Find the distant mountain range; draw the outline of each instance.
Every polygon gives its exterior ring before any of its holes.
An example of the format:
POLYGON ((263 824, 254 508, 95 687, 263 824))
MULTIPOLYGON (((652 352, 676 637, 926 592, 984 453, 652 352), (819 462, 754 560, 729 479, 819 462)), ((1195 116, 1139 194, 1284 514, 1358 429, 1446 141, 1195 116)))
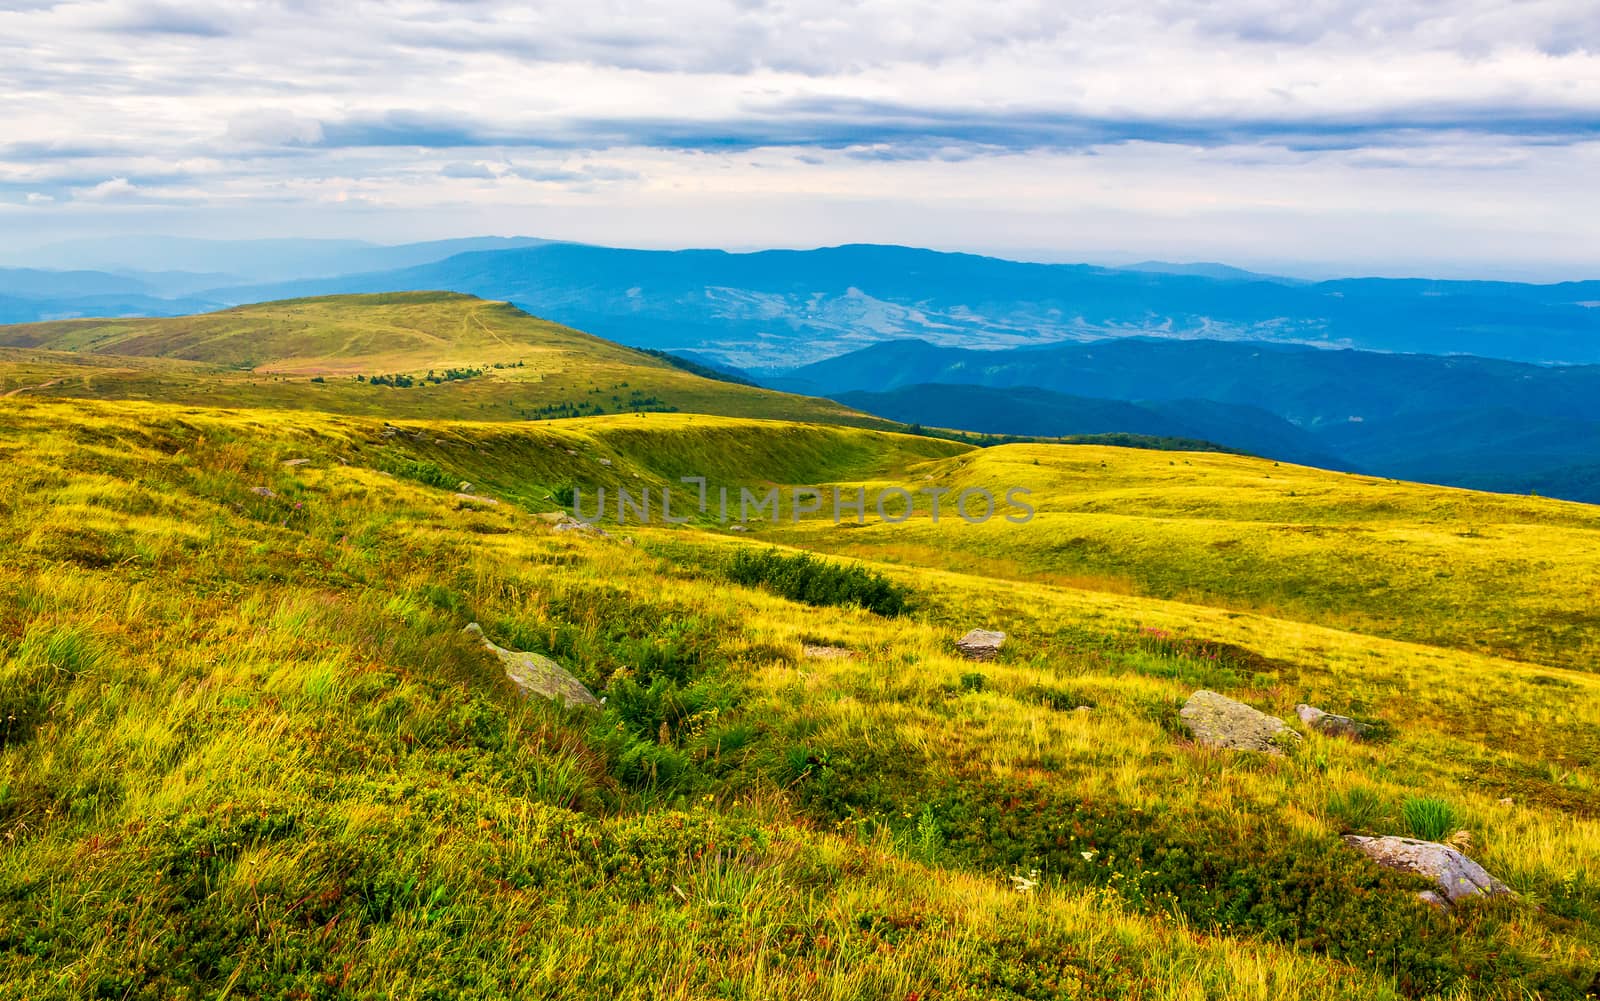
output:
POLYGON ((1154 401, 1136 402, 1073 396, 1031 387, 995 388, 976 385, 913 385, 881 393, 859 391, 835 394, 832 398, 852 408, 905 423, 939 428, 953 427, 986 434, 1055 437, 1125 434, 1215 442, 1246 453, 1335 470, 1350 469, 1349 461, 1325 448, 1317 437, 1264 410, 1203 400, 1154 401))
POLYGON ((793 370, 761 372, 766 386, 828 397, 891 419, 995 433, 1053 436, 1100 433, 1111 420, 1122 430, 1155 435, 1199 437, 1277 459, 1436 483, 1600 502, 1600 366, 1542 366, 1477 358, 1392 354, 1271 344, 1128 338, 1024 350, 971 352, 911 340, 884 344, 793 370))
POLYGON ((0 323, 18 323, 83 317, 176 316, 216 310, 242 301, 210 290, 269 281, 329 276, 415 266, 465 252, 523 248, 548 242, 534 238, 471 238, 387 246, 347 240, 213 240, 167 237, 132 237, 69 241, 27 252, 27 267, 0 267, 0 323))
POLYGON ((916 338, 947 347, 1002 348, 1130 336, 1291 343, 1438 354, 1465 354, 1546 363, 1600 363, 1600 281, 1536 285, 1505 282, 1363 279, 1308 282, 1213 264, 1142 263, 1119 269, 1079 264, 1038 264, 893 246, 859 245, 800 251, 642 251, 522 238, 475 238, 384 247, 348 241, 209 241, 159 238, 56 245, 30 255, 29 265, 95 267, 117 288, 84 286, 75 305, 37 273, 0 282, 0 295, 44 302, 39 317, 22 316, 13 304, 9 320, 85 314, 88 308, 120 305, 102 296, 185 297, 182 306, 125 298, 126 311, 165 315, 191 311, 196 303, 235 304, 314 295, 405 290, 448 290, 505 300, 547 318, 632 345, 694 353, 731 366, 766 367, 802 364, 886 341, 916 338))
POLYGON ((647 251, 552 243, 514 249, 464 253, 412 267, 365 274, 212 290, 208 295, 231 303, 350 292, 445 289, 510 301, 538 315, 632 345, 695 352, 741 367, 782 365, 817 360, 884 341, 913 337, 948 347, 1001 348, 1130 336, 1295 343, 1562 363, 1600 362, 1600 281, 1539 285, 1498 282, 1356 279, 1308 283, 1209 265, 1144 264, 1127 270, 1068 264, 1036 264, 891 246, 859 245, 803 251, 647 251))
POLYGON ((341 293, 446 290, 511 302, 539 316, 616 341, 689 359, 701 372, 750 373, 768 387, 831 398, 897 420, 983 432, 1048 436, 1117 433, 1203 439, 1273 458, 1443 483, 1600 501, 1600 281, 1551 284, 1371 279, 1312 282, 1245 271, 1222 264, 1146 262, 1121 268, 1028 263, 891 246, 859 245, 803 251, 643 251, 521 238, 476 238, 385 247, 351 241, 206 241, 160 238, 57 245, 29 256, 30 265, 74 266, 75 270, 0 269, 0 323, 89 316, 182 315, 240 303, 341 293))

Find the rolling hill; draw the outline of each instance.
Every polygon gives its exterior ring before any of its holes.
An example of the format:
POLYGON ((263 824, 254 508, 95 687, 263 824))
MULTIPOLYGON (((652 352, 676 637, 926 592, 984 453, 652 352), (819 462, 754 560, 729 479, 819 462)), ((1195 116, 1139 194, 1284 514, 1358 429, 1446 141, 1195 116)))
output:
POLYGON ((107 399, 160 399, 210 405, 277 406, 351 413, 500 420, 670 410, 887 425, 837 404, 701 377, 670 361, 534 318, 512 306, 451 293, 402 293, 269 303, 180 318, 74 320, 0 327, 0 391, 107 399))
MULTIPOLYGON (((684 414, 627 414, 547 422, 413 421, 279 408, 53 398, 26 392, 0 405, 0 961, 0 981, 16 996, 456 996, 944 998, 1582 999, 1600 968, 1600 728, 1595 652, 1596 508, 1377 481, 1239 457, 1043 444, 982 449, 865 429, 684 414), (556 514, 562 487, 672 487, 692 472, 718 483, 1032 488, 1039 515, 1025 524, 933 523, 926 504, 904 525, 759 521, 741 535, 706 513, 681 526, 616 522, 578 531, 556 514), (1290 719, 1301 701, 1368 720, 1367 739, 1329 736, 1297 723, 1298 745, 1281 755, 1207 749, 1189 738, 1178 708, 1203 687, 1290 719), (1428 880, 1379 868, 1340 839, 1346 833, 1452 837, 1518 894, 1436 910, 1416 898, 1428 880), (606 701, 591 708, 527 699, 463 628, 472 621, 500 645, 547 654, 606 701), (849 579, 901 595, 909 610, 879 615, 845 594, 803 585, 849 579), (973 625, 1009 634, 995 660, 962 660, 953 644, 973 625), (868 555, 853 567, 771 542, 868 555)), ((178 343, 144 328, 116 344, 224 355, 242 348, 215 328, 178 343)))
MULTIPOLYGON (((1037 442, 984 447, 904 433, 847 405, 703 377, 685 366, 459 293, 410 292, 283 301, 179 318, 76 320, 0 328, 0 920, 0 984, 15 997, 444 997, 1171 998, 1580 999, 1600 977, 1600 507, 1397 482, 1240 455, 1037 442), (1450 839, 1516 892, 1436 909, 1417 897, 1429 879, 1379 867, 1342 839, 1351 834, 1450 839), (1214 749, 1195 739, 1180 710, 1197 690, 1217 692, 1292 722, 1280 754, 1214 749), (467 629, 472 622, 496 645, 546 656, 603 702, 570 706, 529 696, 467 629), (1026 496, 1032 517, 967 523, 962 493, 1026 496), (1300 703, 1356 718, 1363 737, 1334 736, 1298 720, 1300 703), (993 660, 964 659, 956 639, 975 626, 1008 634, 993 660), (779 502, 736 525, 718 501, 725 491, 779 502), (828 490, 861 491, 861 516, 834 516, 828 490), (868 496, 910 499, 904 519, 880 515, 868 496)), ((1258 431, 1298 446, 1323 438, 1234 403, 1125 403, 1008 386, 911 384, 868 401, 910 408, 951 396, 964 423, 1006 416, 1008 400, 1044 419, 1258 431)), ((1541 424, 1459 422, 1461 440, 1505 430, 1497 448, 1537 450, 1541 424)), ((1579 405, 1546 386, 1548 408, 1579 405)))

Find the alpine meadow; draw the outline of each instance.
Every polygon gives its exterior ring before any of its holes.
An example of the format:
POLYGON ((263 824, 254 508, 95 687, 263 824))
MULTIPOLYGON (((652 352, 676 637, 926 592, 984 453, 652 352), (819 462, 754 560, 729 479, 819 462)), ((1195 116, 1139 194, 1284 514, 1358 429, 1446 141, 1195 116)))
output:
POLYGON ((1600 1001, 1600 43, 1597 0, 632 0, 628 2, 23 0, 0 6, 0 838, 0 1001, 1600 1001))
POLYGON ((1596 673, 1600 509, 1580 504, 1401 483, 1224 453, 1035 442, 989 445, 915 435, 836 405, 717 380, 471 297, 414 294, 293 301, 187 318, 0 327, 0 533, 0 835, 0 980, 11 998, 111 998, 1579 998, 1594 990, 1600 963, 1600 680, 1596 673), (905 490, 915 511, 728 520, 694 507, 684 476, 745 489, 905 490), (1440 845, 1492 875, 1494 893, 1379 864, 1347 836, 1403 837, 1440 845), (931 510, 928 487, 1030 490, 1033 519, 976 523, 931 510), (1188 710, 1205 691, 1288 722, 1267 746, 1236 750, 1188 710), (688 523, 572 514, 572 495, 682 492, 688 523), (997 650, 956 643, 973 627, 1006 634, 997 650), (554 676, 596 698, 544 697, 554 676))

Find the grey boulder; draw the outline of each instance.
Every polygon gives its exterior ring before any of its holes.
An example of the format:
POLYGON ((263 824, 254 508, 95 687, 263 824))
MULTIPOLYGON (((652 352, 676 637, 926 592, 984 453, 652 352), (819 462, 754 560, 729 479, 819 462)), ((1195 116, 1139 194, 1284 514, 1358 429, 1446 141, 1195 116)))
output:
POLYGON ((464 633, 476 639, 500 660, 507 676, 524 696, 534 694, 553 701, 562 701, 569 705, 599 706, 601 702, 581 682, 552 659, 533 652, 518 652, 499 647, 487 638, 478 624, 474 622, 465 627, 464 633))
MULTIPOLYGON (((1446 901, 1452 904, 1466 898, 1482 895, 1492 896, 1511 893, 1510 889, 1492 876, 1481 866, 1453 847, 1438 843, 1415 840, 1396 836, 1370 837, 1347 835, 1343 840, 1362 852, 1379 865, 1390 869, 1418 874, 1432 880, 1446 901)), ((1437 906, 1438 897, 1425 890, 1424 900, 1437 906)))
POLYGON ((1212 748, 1282 754, 1285 745, 1300 741, 1300 736, 1281 719, 1261 712, 1248 705, 1207 690, 1201 690, 1194 693, 1180 710, 1179 716, 1200 745, 1212 748))
POLYGON ((997 655, 1006 637, 1004 632, 973 629, 958 640, 956 645, 959 653, 968 660, 991 660, 997 655))

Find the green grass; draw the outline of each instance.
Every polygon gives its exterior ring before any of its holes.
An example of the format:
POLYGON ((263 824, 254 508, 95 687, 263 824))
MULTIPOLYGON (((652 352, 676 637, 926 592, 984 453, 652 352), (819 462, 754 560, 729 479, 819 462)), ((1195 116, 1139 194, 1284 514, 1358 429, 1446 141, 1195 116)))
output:
MULTIPOLYGON (((832 542, 882 528, 769 527, 761 533, 895 558, 861 565, 908 599, 907 613, 887 618, 852 602, 810 604, 705 571, 741 560, 801 565, 705 520, 683 527, 608 526, 612 538, 554 531, 546 517, 562 484, 669 485, 694 472, 732 483, 927 483, 927 474, 983 478, 991 452, 861 429, 667 413, 518 425, 60 399, 22 393, 0 403, 0 705, 14 722, 0 749, 0 985, 14 997, 1175 998, 1581 998, 1600 967, 1600 675, 1399 636, 1376 593, 1293 615, 1229 607, 1184 539, 1202 523, 1216 540, 1266 524, 1368 525, 1440 535, 1479 526, 1456 550, 1408 552, 1405 579, 1457 598, 1427 621, 1469 632, 1494 613, 1516 634, 1546 609, 1582 614, 1582 589, 1508 590, 1504 605, 1434 574, 1489 564, 1513 526, 1550 581, 1582 577, 1585 508, 1427 488, 1365 482, 1236 458, 1025 445, 1025 466, 1073 512, 1048 512, 988 558, 964 525, 906 525, 915 544, 832 542), (1117 502, 1189 576, 1179 601, 1019 569, 1028 547, 1071 541, 1060 521, 1117 502), (1176 710, 1195 688, 1210 687, 1289 719, 1300 701, 1386 724, 1381 743, 1321 737, 1278 759, 1204 751, 1186 738, 1176 710), (1520 895, 1440 914, 1416 901, 1422 880, 1379 870, 1340 841, 1340 833, 1416 834, 1412 815, 1472 832, 1472 855, 1520 895), (460 629, 475 620, 501 645, 552 655, 607 701, 592 713, 526 702, 460 629), (977 666, 954 656, 954 639, 975 625, 1009 633, 1000 658, 977 666), (847 647, 853 658, 808 659, 809 645, 847 647), (458 499, 460 479, 497 506, 458 499)), ((1353 578, 1400 571, 1335 532, 1322 559, 1353 578)), ((1301 572, 1240 563, 1241 575, 1301 572)))
POLYGON ((1212 606, 1582 670, 1600 662, 1600 507, 1566 502, 1479 493, 1335 473, 1236 456, 1082 446, 1009 445, 953 456, 910 471, 914 487, 987 488, 998 497, 1011 487, 1027 488, 1037 515, 1024 525, 997 517, 985 525, 967 525, 954 515, 948 498, 940 524, 932 523, 924 496, 917 516, 903 525, 878 523, 841 530, 826 519, 767 527, 763 538, 847 556, 1212 606))
POLYGON ((1459 821, 1454 808, 1448 801, 1430 797, 1413 797, 1406 800, 1402 805, 1402 817, 1410 833, 1416 838, 1427 841, 1442 841, 1459 828, 1459 821))
POLYGON ((702 376, 660 358, 532 317, 508 304, 449 293, 419 292, 325 297, 251 305, 191 317, 76 320, 0 327, 0 392, 88 399, 123 400, 151 399, 205 406, 290 408, 384 417, 511 421, 580 414, 674 411, 890 427, 894 425, 825 400, 794 396, 702 376), (474 377, 430 382, 427 373, 482 371, 474 377), (411 379, 409 387, 373 384, 372 376, 411 379))

